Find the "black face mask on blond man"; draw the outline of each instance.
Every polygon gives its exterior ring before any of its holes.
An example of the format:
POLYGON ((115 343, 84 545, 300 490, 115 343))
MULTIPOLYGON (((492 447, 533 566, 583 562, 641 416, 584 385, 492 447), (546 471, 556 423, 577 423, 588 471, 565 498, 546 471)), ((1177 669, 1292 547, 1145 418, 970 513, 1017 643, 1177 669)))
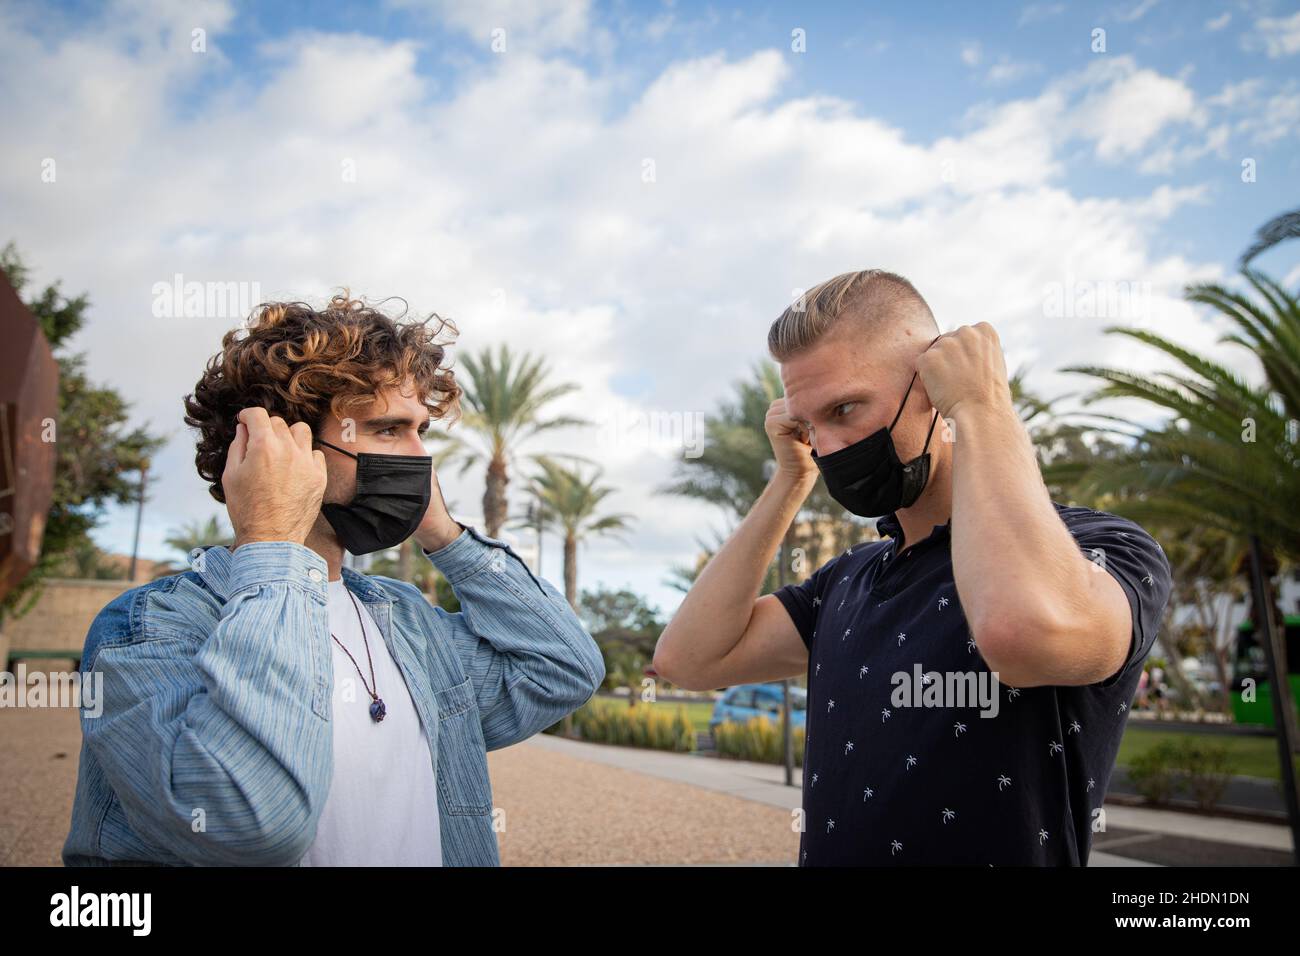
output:
POLYGON ((864 517, 878 517, 911 506, 927 485, 931 462, 928 446, 938 415, 937 409, 931 422, 922 453, 906 464, 901 461, 892 440, 892 430, 901 414, 916 378, 915 372, 893 421, 857 442, 825 456, 812 455, 831 496, 851 513, 864 517))

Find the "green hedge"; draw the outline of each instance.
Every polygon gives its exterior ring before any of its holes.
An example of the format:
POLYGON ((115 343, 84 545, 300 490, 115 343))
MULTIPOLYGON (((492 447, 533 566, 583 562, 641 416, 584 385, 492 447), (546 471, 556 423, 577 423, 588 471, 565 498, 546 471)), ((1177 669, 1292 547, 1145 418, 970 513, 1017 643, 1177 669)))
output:
POLYGON ((1141 796, 1156 804, 1165 804, 1177 793, 1186 793, 1201 809, 1211 809, 1217 805, 1230 779, 1232 768, 1227 746, 1196 740, 1176 739, 1159 742, 1147 751, 1132 758, 1127 768, 1130 779, 1141 796))
MULTIPOLYGON (((756 716, 743 723, 724 721, 714 729, 714 742, 717 753, 721 756, 754 761, 780 764, 785 762, 781 722, 756 716)), ((801 727, 793 727, 792 732, 795 765, 802 766, 804 753, 805 729, 801 727)))
MULTIPOLYGON (((683 706, 677 705, 671 712, 663 705, 641 702, 633 706, 613 706, 589 701, 571 715, 571 726, 582 739, 593 742, 684 752, 694 750, 695 732, 683 706)), ((556 733, 563 732, 564 723, 560 722, 547 730, 556 733)))

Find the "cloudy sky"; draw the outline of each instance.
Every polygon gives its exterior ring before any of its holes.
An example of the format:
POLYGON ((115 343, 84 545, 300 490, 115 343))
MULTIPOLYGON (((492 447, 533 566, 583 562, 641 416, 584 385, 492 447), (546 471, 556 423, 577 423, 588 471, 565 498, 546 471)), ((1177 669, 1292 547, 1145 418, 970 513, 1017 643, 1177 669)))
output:
MULTIPOLYGON (((1300 168, 1300 4, 1277 2, 939 3, 751 4, 392 1, 381 5, 122 2, 55 6, 17 1, 0 5, 0 102, 8 132, 0 149, 0 243, 14 239, 40 282, 62 279, 65 291, 90 293, 89 323, 75 342, 95 380, 115 386, 132 402, 133 420, 167 435, 141 545, 146 557, 175 558, 162 541, 172 527, 220 512, 193 469, 193 437, 181 420, 181 400, 238 316, 157 309, 159 282, 237 283, 264 298, 321 299, 342 285, 373 299, 402 295, 413 311, 453 317, 461 350, 502 342, 547 355, 557 377, 582 388, 559 408, 598 422, 524 450, 576 451, 604 462, 612 509, 642 516, 626 541, 593 542, 581 554, 580 585, 632 586, 669 612, 680 598, 663 579, 726 523, 706 507, 654 494, 695 440, 691 429, 762 356, 767 325, 800 290, 846 270, 882 266, 908 275, 929 299, 944 330, 988 320, 999 330, 1011 367, 1030 366, 1030 386, 1049 396, 1086 389, 1091 380, 1057 371, 1074 362, 1154 368, 1153 356, 1099 330, 1114 323, 1153 327, 1255 374, 1250 357, 1214 345, 1222 327, 1180 299, 1187 281, 1234 277, 1236 259, 1263 221, 1296 205, 1300 168), (1089 291, 1119 304, 1119 314, 1087 315, 1069 305, 1089 291)), ((442 479, 455 516, 480 526, 481 474, 442 479)), ((133 514, 114 510, 96 538, 105 549, 129 552, 133 514)), ((1283 246, 1257 264, 1295 285, 1300 258, 1283 246)), ((559 548, 547 541, 545 575, 558 581, 559 548)))

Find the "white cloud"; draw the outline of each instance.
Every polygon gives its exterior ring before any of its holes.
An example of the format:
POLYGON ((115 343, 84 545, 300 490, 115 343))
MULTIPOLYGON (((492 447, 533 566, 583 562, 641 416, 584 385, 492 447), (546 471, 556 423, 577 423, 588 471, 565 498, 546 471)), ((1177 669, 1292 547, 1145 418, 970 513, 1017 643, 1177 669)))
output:
POLYGON ((1032 75, 1041 71, 1041 66, 1033 63, 1013 61, 1006 55, 999 57, 998 61, 989 68, 986 79, 991 84, 1005 84, 1014 82, 1027 76, 1032 75))
MULTIPOLYGON (((989 67, 984 76, 985 82, 995 86, 1010 83, 1041 70, 1039 64, 1013 61, 1007 54, 1001 54, 989 67)), ((973 69, 981 66, 986 60, 982 44, 978 41, 966 41, 961 44, 960 55, 962 63, 966 66, 973 69)))
POLYGON ((1116 13, 1116 18, 1122 22, 1135 22, 1143 17, 1161 1, 1159 0, 1141 0, 1137 4, 1125 10, 1116 13))
POLYGON ((1226 27, 1231 20, 1232 16, 1231 11, 1225 11, 1220 15, 1205 21, 1204 26, 1207 31, 1216 32, 1226 27))
POLYGON ((1065 11, 1066 7, 1065 3, 1032 3, 1027 5, 1022 9, 1018 22, 1018 26, 1023 26, 1032 23, 1041 22, 1058 16, 1065 11))
POLYGON ((1292 55, 1300 52, 1300 12, 1296 12, 1289 17, 1283 18, 1264 17, 1258 20, 1255 25, 1255 35, 1251 40, 1252 46, 1262 42, 1269 57, 1274 58, 1292 55))
POLYGON ((387 0, 391 6, 424 13, 437 23, 457 29, 478 40, 487 48, 496 30, 504 31, 506 50, 541 52, 553 49, 574 49, 607 43, 608 37, 591 23, 590 0, 477 0, 467 3, 456 0, 387 0))
POLYGON ((1099 61, 1072 80, 1066 81, 1066 87, 1078 84, 1087 91, 1068 121, 1077 134, 1095 140, 1097 155, 1104 160, 1120 160, 1138 153, 1168 126, 1187 123, 1200 127, 1206 122, 1204 111, 1198 107, 1193 91, 1182 81, 1146 68, 1138 68, 1131 58, 1119 57, 1099 61))

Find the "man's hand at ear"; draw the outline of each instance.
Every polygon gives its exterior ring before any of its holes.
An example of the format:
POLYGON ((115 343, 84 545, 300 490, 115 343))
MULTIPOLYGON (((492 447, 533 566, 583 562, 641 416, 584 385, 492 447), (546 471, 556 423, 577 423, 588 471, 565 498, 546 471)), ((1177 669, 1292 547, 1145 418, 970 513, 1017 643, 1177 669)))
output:
POLYGON ((463 529, 448 513, 435 470, 431 470, 431 481, 432 485, 429 504, 424 518, 413 536, 423 549, 429 551, 437 551, 453 541, 462 533, 463 529))
POLYGON ((1001 408, 1010 408, 1012 404, 1005 361, 997 332, 988 322, 981 322, 972 326, 964 326, 940 336, 917 358, 916 368, 932 405, 947 422, 960 403, 986 404, 1001 408))
POLYGON ((290 426, 279 416, 272 416, 262 407, 247 407, 239 412, 235 438, 228 451, 222 486, 235 538, 235 548, 256 541, 287 541, 303 544, 316 521, 327 482, 327 471, 323 451, 313 450, 311 427, 301 422, 290 426))

